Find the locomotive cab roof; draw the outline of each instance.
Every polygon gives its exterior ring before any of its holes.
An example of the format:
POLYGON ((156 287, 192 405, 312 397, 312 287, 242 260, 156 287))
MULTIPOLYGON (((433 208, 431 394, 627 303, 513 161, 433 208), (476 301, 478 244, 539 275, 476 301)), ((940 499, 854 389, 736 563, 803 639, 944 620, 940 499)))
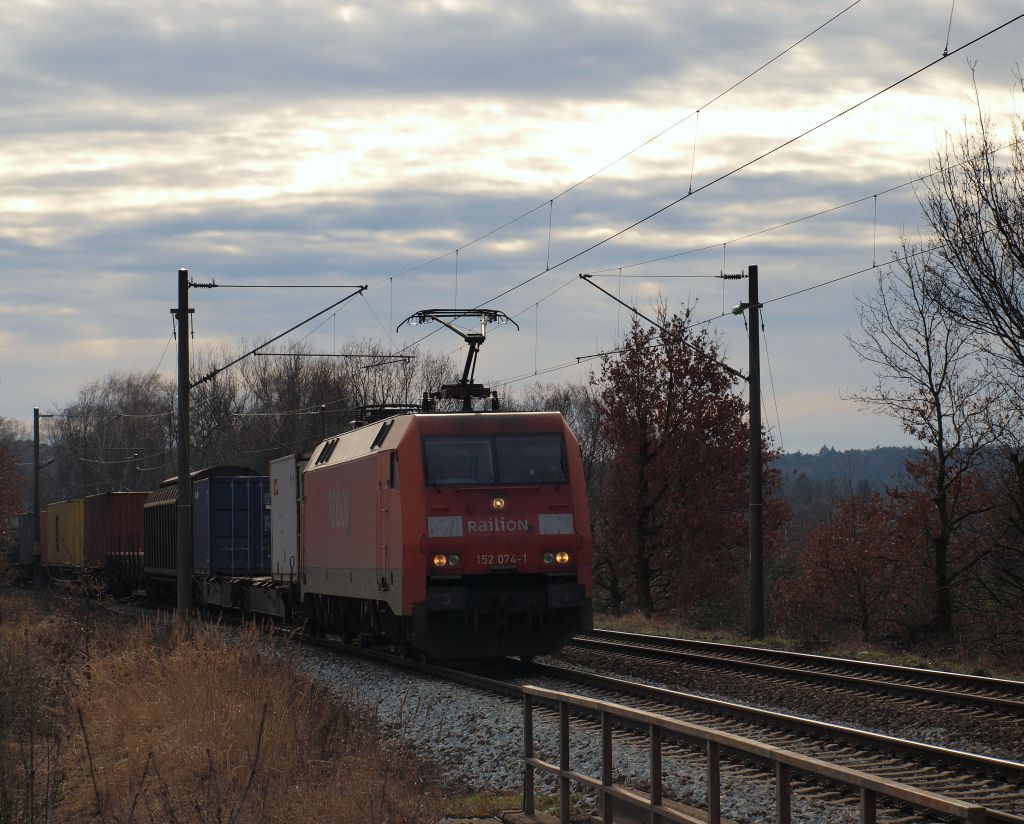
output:
POLYGON ((396 448, 413 428, 421 436, 441 435, 451 437, 492 434, 525 434, 545 432, 563 432, 572 437, 561 413, 554 411, 538 412, 495 412, 449 413, 413 412, 395 416, 332 436, 321 442, 314 450, 305 471, 314 471, 327 466, 346 462, 378 451, 396 448))

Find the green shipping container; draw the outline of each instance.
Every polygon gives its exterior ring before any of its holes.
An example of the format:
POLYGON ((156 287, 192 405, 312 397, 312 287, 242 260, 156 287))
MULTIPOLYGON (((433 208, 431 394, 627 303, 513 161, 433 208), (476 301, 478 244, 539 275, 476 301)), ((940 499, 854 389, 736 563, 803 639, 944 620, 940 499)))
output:
POLYGON ((81 498, 49 504, 47 511, 48 564, 53 565, 67 565, 82 566, 84 562, 84 503, 81 498))

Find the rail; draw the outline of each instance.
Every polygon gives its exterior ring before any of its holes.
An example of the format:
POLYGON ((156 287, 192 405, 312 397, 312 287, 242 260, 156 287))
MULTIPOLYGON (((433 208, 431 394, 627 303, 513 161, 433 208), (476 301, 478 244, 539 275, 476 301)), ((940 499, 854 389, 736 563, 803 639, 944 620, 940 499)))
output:
POLYGON ((728 733, 617 704, 533 686, 524 686, 524 813, 535 815, 534 770, 540 770, 559 777, 560 822, 569 824, 571 781, 590 788, 598 792, 603 823, 612 824, 615 801, 645 812, 653 823, 664 822, 679 824, 721 824, 720 756, 723 749, 768 761, 776 769, 776 824, 791 824, 791 776, 794 771, 819 777, 860 791, 860 824, 875 824, 877 799, 887 798, 955 818, 968 824, 984 824, 987 819, 987 808, 940 795, 728 733), (662 773, 662 742, 666 734, 706 743, 708 812, 706 818, 693 816, 664 804, 662 773), (650 793, 641 792, 613 783, 612 734, 616 719, 648 729, 650 741, 650 793), (597 778, 571 769, 569 723, 571 707, 579 714, 598 715, 601 723, 602 753, 601 777, 597 778), (557 704, 559 716, 559 764, 553 764, 535 757, 533 727, 533 705, 535 701, 557 704))

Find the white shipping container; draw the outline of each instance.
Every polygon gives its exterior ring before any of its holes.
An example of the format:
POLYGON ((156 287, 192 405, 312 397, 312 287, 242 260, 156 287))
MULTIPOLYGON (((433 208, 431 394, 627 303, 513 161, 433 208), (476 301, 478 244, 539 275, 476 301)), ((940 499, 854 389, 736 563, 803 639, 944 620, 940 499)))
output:
POLYGON ((296 580, 301 566, 299 554, 300 541, 299 536, 300 523, 299 510, 301 503, 301 472, 307 461, 305 457, 294 454, 270 461, 271 538, 272 552, 271 567, 273 580, 292 581, 296 580))

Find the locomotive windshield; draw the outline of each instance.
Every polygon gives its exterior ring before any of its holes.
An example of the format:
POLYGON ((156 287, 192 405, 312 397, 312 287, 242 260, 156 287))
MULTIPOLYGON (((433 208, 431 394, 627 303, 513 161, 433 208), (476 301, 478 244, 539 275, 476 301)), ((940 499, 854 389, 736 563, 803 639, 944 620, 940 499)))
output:
POLYGON ((424 456, 427 482, 434 485, 515 484, 561 484, 567 481, 563 438, 560 433, 530 435, 506 435, 491 437, 424 437, 424 456))
POLYGON ((426 476, 430 484, 493 484, 495 479, 491 444, 490 439, 483 437, 470 438, 428 437, 424 439, 426 476))

